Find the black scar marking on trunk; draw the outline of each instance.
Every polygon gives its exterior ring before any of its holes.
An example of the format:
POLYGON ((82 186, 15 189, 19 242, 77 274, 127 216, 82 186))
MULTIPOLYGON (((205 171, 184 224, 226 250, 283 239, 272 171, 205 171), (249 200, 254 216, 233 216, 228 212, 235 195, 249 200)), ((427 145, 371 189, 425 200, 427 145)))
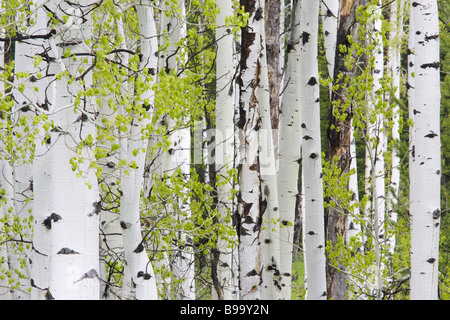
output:
POLYGON ((316 78, 315 77, 311 77, 308 82, 307 85, 313 86, 317 84, 318 83, 316 78))
POLYGON ((71 254, 79 254, 79 253, 69 248, 65 247, 61 249, 57 254, 62 254, 66 255, 71 254))
POLYGON ((98 215, 101 211, 101 208, 100 201, 97 201, 92 204, 94 208, 94 210, 90 213, 87 215, 90 217, 94 215, 98 215))
POLYGON ((302 40, 302 45, 306 45, 304 44, 308 43, 310 35, 308 32, 303 32, 301 36, 302 40))
POLYGON ((73 283, 76 283, 84 279, 90 279, 99 278, 98 272, 94 269, 92 269, 82 275, 78 280, 73 283))
POLYGON ((432 131, 430 131, 430 133, 424 136, 424 137, 432 139, 433 138, 439 135, 437 134, 432 131))
POLYGON ((439 39, 439 35, 437 34, 433 35, 429 35, 431 36, 426 35, 425 37, 425 41, 433 40, 437 40, 439 39))
POLYGON ((438 219, 441 215, 441 211, 439 208, 437 209, 432 212, 433 218, 434 219, 438 219))
POLYGON ((256 10, 254 19, 257 21, 258 21, 262 18, 263 14, 263 11, 261 7, 260 7, 256 10))
POLYGON ((142 243, 143 242, 139 243, 135 250, 132 252, 138 253, 142 252, 144 249, 144 247, 142 243))
POLYGON ((423 64, 422 63, 421 68, 425 69, 428 68, 432 68, 439 69, 440 65, 440 62, 431 62, 433 63, 429 63, 423 64))
POLYGON ((55 213, 53 213, 45 219, 44 220, 42 224, 48 229, 51 229, 52 223, 52 221, 56 222, 63 219, 62 218, 62 217, 55 213))

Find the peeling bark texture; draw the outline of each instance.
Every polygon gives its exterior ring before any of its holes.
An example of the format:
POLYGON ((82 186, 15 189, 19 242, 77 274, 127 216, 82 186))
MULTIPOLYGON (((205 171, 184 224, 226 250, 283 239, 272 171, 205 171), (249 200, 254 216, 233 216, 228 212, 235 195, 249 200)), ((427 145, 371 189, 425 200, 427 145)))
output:
MULTIPOLYGON (((344 85, 344 80, 346 76, 352 77, 355 69, 349 70, 345 65, 344 61, 345 55, 339 49, 340 45, 350 46, 346 36, 350 35, 356 40, 359 27, 357 20, 356 13, 357 8, 361 5, 367 5, 368 0, 342 0, 340 4, 338 23, 334 72, 334 84, 340 84, 339 88, 332 94, 332 101, 337 102, 337 105, 333 105, 330 115, 330 127, 328 131, 328 136, 330 147, 330 161, 336 157, 338 160, 337 164, 344 174, 350 170, 351 158, 350 148, 351 136, 351 129, 352 109, 351 105, 345 108, 347 94, 344 85), (347 116, 344 122, 335 116, 335 112, 338 114, 346 114, 347 116), (340 73, 344 75, 341 80, 337 77, 340 73), (334 110, 337 106, 338 110, 334 110)), ((327 293, 329 299, 342 300, 346 299, 346 276, 341 272, 327 263, 327 293)), ((332 245, 336 244, 339 235, 344 236, 347 222, 346 215, 339 214, 339 210, 331 208, 328 211, 326 230, 326 242, 331 241, 332 245)))
POLYGON ((410 104, 409 108, 418 111, 409 113, 413 115, 413 142, 415 155, 409 172, 411 177, 410 190, 411 236, 411 259, 410 300, 436 300, 438 296, 438 260, 439 252, 441 174, 440 107, 440 88, 439 69, 435 63, 439 58, 439 32, 438 9, 437 0, 422 0, 412 3, 413 20, 411 20, 415 30, 420 31, 415 33, 414 39, 415 49, 415 62, 413 68, 415 75, 414 104, 410 104))
MULTIPOLYGON (((264 22, 267 63, 269 85, 270 103, 270 108, 272 129, 274 129, 273 133, 278 132, 279 124, 280 98, 280 88, 282 77, 280 63, 285 62, 280 59, 280 45, 281 27, 280 20, 282 12, 280 3, 285 0, 265 0, 264 17, 264 22)), ((275 143, 275 151, 277 148, 278 135, 274 135, 273 139, 275 143)))
POLYGON ((262 197, 260 175, 259 144, 259 130, 255 130, 259 123, 260 119, 259 90, 261 68, 260 63, 261 37, 260 22, 261 6, 258 0, 242 0, 240 3, 249 14, 248 26, 242 28, 240 69, 239 80, 241 84, 239 122, 242 126, 240 134, 240 160, 238 172, 240 195, 238 202, 238 227, 237 232, 239 236, 240 290, 240 299, 245 300, 261 299, 262 271, 260 236, 260 229, 257 224, 263 213, 261 209, 262 197))
MULTIPOLYGON (((263 270, 263 286, 261 298, 265 300, 280 300, 282 296, 280 280, 282 276, 280 273, 280 259, 279 222, 279 217, 278 189, 276 175, 275 147, 273 140, 271 114, 271 87, 269 77, 268 57, 269 53, 265 43, 266 35, 264 26, 267 22, 266 18, 260 20, 261 26, 261 68, 259 96, 260 104, 261 129, 259 136, 259 146, 262 201, 260 204, 260 215, 256 225, 261 234, 261 243, 263 270)), ((261 8, 265 12, 264 2, 261 2, 261 8)))

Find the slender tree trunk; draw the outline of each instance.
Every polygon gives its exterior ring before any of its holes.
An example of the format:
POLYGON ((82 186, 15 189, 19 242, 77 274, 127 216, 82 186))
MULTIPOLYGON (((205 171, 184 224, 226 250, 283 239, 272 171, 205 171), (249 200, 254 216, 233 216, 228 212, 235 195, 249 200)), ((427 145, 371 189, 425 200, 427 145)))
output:
POLYGON ((306 266, 307 289, 306 298, 311 300, 326 299, 325 245, 323 199, 322 167, 320 125, 319 78, 317 54, 319 3, 315 0, 302 0, 300 19, 301 42, 300 67, 301 81, 299 86, 301 99, 302 117, 302 167, 303 171, 305 212, 303 217, 304 221, 304 249, 306 257, 306 266))
MULTIPOLYGON (((234 166, 234 123, 235 83, 232 79, 235 73, 234 52, 233 48, 234 42, 233 35, 225 25, 226 17, 233 14, 232 2, 226 0, 219 0, 216 5, 220 11, 216 17, 216 22, 217 26, 216 33, 217 52, 216 61, 216 70, 217 75, 216 79, 216 108, 215 112, 216 118, 215 141, 215 165, 217 174, 223 177, 227 177, 227 171, 234 166)), ((214 287, 214 291, 217 299, 222 300, 231 300, 235 298, 235 293, 238 289, 233 286, 232 259, 232 251, 227 240, 219 236, 217 247, 218 259, 216 263, 217 275, 213 275, 214 287)), ((232 212, 233 206, 230 197, 232 186, 233 187, 231 183, 217 184, 217 203, 220 222, 230 224, 229 218, 232 212)))
POLYGON ((440 82, 439 73, 440 69, 439 54, 439 27, 437 1, 433 0, 412 1, 413 21, 415 32, 415 57, 414 72, 415 76, 414 105, 409 105, 413 110, 413 135, 414 161, 410 169, 410 176, 415 178, 410 183, 411 242, 411 260, 410 299, 434 300, 438 298, 438 271, 439 249, 440 214, 441 159, 440 154, 440 82))
MULTIPOLYGON (((131 274, 131 280, 136 289, 136 298, 140 300, 154 300, 158 299, 156 285, 155 276, 151 262, 149 260, 145 247, 145 239, 142 238, 141 232, 140 213, 141 193, 143 185, 145 158, 145 140, 141 139, 141 129, 146 127, 151 121, 150 115, 144 113, 153 106, 154 94, 152 90, 148 89, 141 96, 143 112, 142 120, 133 119, 131 126, 130 138, 128 139, 127 154, 127 160, 128 164, 135 163, 137 168, 129 169, 128 174, 123 173, 121 179, 122 194, 120 207, 123 230, 123 237, 125 256, 125 260, 131 274)), ((157 58, 155 55, 157 48, 156 27, 153 14, 153 9, 148 5, 143 4, 136 7, 138 15, 141 37, 141 50, 142 56, 140 69, 156 70, 157 66, 157 58)), ((139 76, 144 77, 143 71, 139 76)), ((152 77, 146 81, 153 81, 152 77)))
MULTIPOLYGON (((119 144, 119 152, 115 153, 107 153, 106 157, 98 164, 101 168, 102 172, 100 188, 102 200, 102 209, 100 213, 100 276, 101 280, 100 293, 101 299, 109 299, 124 298, 132 296, 131 279, 127 263, 123 265, 122 288, 110 285, 115 271, 123 260, 124 254, 122 228, 120 223, 121 219, 120 210, 114 210, 120 202, 120 184, 116 183, 118 179, 121 180, 121 170, 119 164, 119 159, 126 159, 127 140, 119 127, 116 132, 119 138, 112 141, 105 141, 102 146, 109 151, 113 144, 119 144)), ((129 56, 124 27, 124 21, 123 17, 125 10, 119 6, 118 10, 120 13, 116 18, 117 36, 121 37, 122 41, 119 47, 124 51, 117 54, 117 59, 123 66, 128 67, 129 63, 129 56)), ((124 116, 124 108, 122 104, 117 105, 117 114, 112 106, 108 102, 115 96, 111 93, 101 98, 102 102, 99 114, 102 119, 106 119, 112 123, 116 120, 117 115, 124 116)), ((122 80, 120 92, 125 101, 130 96, 128 81, 128 73, 127 72, 122 80)), ((101 85, 98 81, 95 85, 101 85)))
MULTIPOLYGON (((55 126, 50 138, 54 141, 51 153, 51 213, 47 221, 51 231, 50 266, 49 289, 46 295, 46 299, 79 299, 94 300, 99 298, 99 245, 98 241, 99 219, 98 215, 99 201, 96 175, 89 167, 89 161, 93 158, 87 141, 95 138, 95 128, 91 121, 95 113, 88 97, 84 97, 75 114, 71 108, 60 111, 52 116, 55 126), (79 146, 78 154, 73 152, 79 146), (75 173, 71 168, 75 164, 75 173)), ((79 1, 75 3, 53 3, 55 13, 60 17, 65 13, 71 16, 64 25, 59 27, 55 39, 50 39, 57 68, 56 73, 67 70, 71 75, 80 76, 80 60, 74 61, 70 58, 62 60, 57 44, 70 48, 72 53, 86 53, 83 39, 90 39, 90 24, 89 3, 79 1)), ((77 93, 83 89, 77 82, 68 83, 66 76, 54 82, 54 98, 51 99, 52 109, 56 106, 67 105, 73 102, 77 93)), ((90 87, 92 83, 92 76, 89 72, 83 78, 85 86, 90 87)))
MULTIPOLYGON (((391 24, 392 28, 391 32, 389 56, 390 68, 392 79, 393 94, 395 98, 394 102, 392 106, 393 110, 393 115, 392 119, 393 123, 392 132, 392 139, 395 143, 391 161, 391 174, 389 186, 389 190, 387 196, 387 212, 390 223, 396 226, 397 220, 397 214, 398 194, 400 182, 400 157, 398 149, 398 144, 400 141, 400 112, 399 104, 396 102, 400 100, 401 59, 400 45, 401 45, 403 38, 403 22, 405 1, 401 0, 399 3, 395 2, 391 4, 391 24)), ((393 232, 391 236, 388 240, 387 238, 389 251, 392 256, 394 253, 396 241, 396 237, 393 232)))
POLYGON ((241 4, 249 15, 248 24, 242 28, 240 71, 238 80, 241 86, 239 106, 239 117, 237 125, 240 131, 240 161, 238 165, 239 193, 240 191, 237 221, 237 230, 239 238, 240 294, 240 298, 244 300, 260 299, 261 295, 262 274, 263 268, 261 258, 261 247, 260 240, 261 225, 265 208, 262 197, 260 175, 259 138, 260 116, 259 91, 261 64, 260 60, 261 42, 261 35, 260 20, 262 16, 260 1, 242 0, 241 4))
POLYGON ((282 101, 281 106, 279 132, 279 145, 277 173, 277 180, 279 196, 280 232, 280 260, 281 284, 282 298, 286 300, 290 300, 291 294, 292 246, 294 236, 294 229, 296 205, 298 194, 299 165, 301 156, 301 122, 300 95, 299 86, 301 85, 300 74, 300 55, 301 45, 300 16, 301 0, 294 0, 291 15, 291 28, 287 45, 287 63, 284 77, 282 101))
POLYGON ((328 73, 329 77, 333 78, 336 46, 337 26, 339 10, 339 0, 323 0, 321 3, 321 11, 323 28, 324 36, 324 42, 328 73))
MULTIPOLYGON (((352 136, 350 144, 350 150, 352 161, 350 166, 350 170, 354 170, 354 174, 350 175, 349 182, 349 189, 352 193, 352 197, 350 205, 359 204, 359 200, 357 174, 357 163, 356 144, 356 140, 354 136, 352 136)), ((359 243, 363 242, 362 236, 361 223, 360 208, 356 205, 353 210, 349 215, 348 219, 348 223, 346 235, 346 239, 347 243, 350 243, 350 239, 354 236, 359 243)), ((354 254, 362 251, 362 247, 356 247, 354 254)))
MULTIPOLYGON (((39 124, 39 131, 35 138, 35 151, 34 160, 32 168, 33 184, 33 196, 32 211, 34 223, 32 243, 33 241, 33 249, 31 253, 31 259, 30 270, 32 285, 31 300, 43 300, 45 297, 45 290, 49 285, 49 275, 50 231, 45 224, 47 217, 51 215, 50 208, 51 183, 50 168, 50 157, 51 141, 42 124, 39 124)), ((46 13, 42 7, 43 1, 36 1, 37 10, 34 16, 35 22, 32 33, 46 33, 47 20, 48 20, 46 13)), ((39 105, 44 105, 46 97, 45 91, 48 85, 47 79, 43 78, 30 85, 39 89, 36 93, 31 87, 30 93, 33 92, 33 103, 39 105)), ((29 42, 36 47, 25 51, 28 55, 33 56, 45 47, 48 47, 48 42, 42 39, 29 42)), ((38 70, 44 74, 48 64, 44 61, 36 68, 30 68, 34 73, 38 70)))
POLYGON ((373 211, 372 221, 374 240, 376 282, 375 285, 376 298, 380 300, 381 296, 382 278, 381 280, 382 258, 381 245, 385 238, 385 230, 384 226, 385 220, 385 163, 384 159, 387 146, 385 139, 385 132, 383 98, 381 94, 382 86, 381 81, 384 75, 384 65, 383 42, 381 32, 382 25, 380 8, 382 3, 378 0, 378 6, 373 31, 373 40, 375 48, 374 56, 373 83, 369 106, 369 113, 374 113, 376 119, 374 123, 367 122, 371 127, 369 130, 369 143, 368 148, 370 148, 371 156, 372 199, 373 211))
MULTIPOLYGON (((261 127, 259 138, 260 172, 261 176, 262 204, 265 208, 262 224, 261 239, 263 271, 262 275, 263 281, 263 285, 261 297, 264 299, 277 300, 282 299, 280 282, 281 278, 280 268, 279 235, 279 215, 278 190, 276 173, 275 146, 273 140, 273 136, 271 110, 273 110, 272 99, 272 89, 270 78, 270 68, 268 62, 270 56, 269 51, 270 46, 266 46, 266 37, 267 15, 266 13, 261 21, 261 47, 260 62, 261 66, 259 95, 261 127)), ((272 7, 265 7, 265 3, 261 1, 261 9, 264 13, 272 7)), ((278 96, 278 92, 274 93, 278 96)))
MULTIPOLYGON (((169 134, 169 139, 171 143, 171 152, 166 158, 164 170, 171 176, 176 169, 180 169, 180 174, 188 181, 190 176, 191 156, 191 136, 189 123, 190 121, 188 114, 182 120, 183 125, 179 128, 175 128, 176 119, 167 119, 167 126, 169 134)), ((178 4, 179 13, 173 12, 171 17, 162 19, 162 23, 163 31, 169 33, 169 42, 166 57, 162 59, 165 63, 166 72, 175 71, 179 71, 180 63, 177 59, 179 58, 182 64, 185 59, 185 55, 184 48, 178 48, 178 42, 186 38, 186 15, 185 0, 180 0, 178 4)), ((181 291, 177 292, 178 299, 195 300, 194 258, 191 246, 186 246, 184 243, 192 241, 187 233, 180 232, 177 240, 178 244, 178 250, 174 259, 174 263, 172 267, 174 271, 174 276, 181 282, 181 291)), ((180 222, 190 219, 189 200, 185 199, 179 199, 176 213, 180 222)))
MULTIPOLYGON (((351 160, 350 145, 352 132, 351 127, 352 111, 351 102, 347 101, 347 89, 345 85, 345 79, 353 77, 356 68, 350 69, 345 65, 345 53, 341 52, 340 46, 350 46, 347 36, 352 36, 357 42, 357 33, 359 26, 356 15, 356 11, 359 6, 367 4, 368 0, 340 0, 339 15, 334 72, 334 84, 339 84, 339 88, 333 92, 332 97, 333 104, 330 116, 330 127, 328 131, 328 136, 330 144, 330 159, 338 158, 337 164, 343 174, 347 173, 350 168, 351 160), (339 115, 346 114, 345 121, 335 115, 339 115), (340 74, 344 75, 340 80, 339 76, 340 74)), ((347 223, 346 219, 347 215, 342 215, 338 209, 330 208, 328 211, 328 216, 326 228, 326 242, 331 241, 332 246, 336 245, 339 236, 344 236, 347 223)), ((338 300, 344 300, 346 297, 346 277, 344 273, 340 272, 329 264, 327 264, 327 290, 328 298, 338 300)), ((341 264, 339 267, 344 268, 341 264)))
POLYGON ((283 0, 272 0, 268 1, 265 1, 264 16, 265 45, 267 60, 267 65, 269 86, 271 121, 274 138, 273 136, 275 150, 277 150, 278 138, 280 103, 280 89, 282 78, 282 74, 280 71, 280 64, 284 62, 281 55, 280 41, 281 33, 280 24, 282 12, 280 3, 285 1, 283 0))

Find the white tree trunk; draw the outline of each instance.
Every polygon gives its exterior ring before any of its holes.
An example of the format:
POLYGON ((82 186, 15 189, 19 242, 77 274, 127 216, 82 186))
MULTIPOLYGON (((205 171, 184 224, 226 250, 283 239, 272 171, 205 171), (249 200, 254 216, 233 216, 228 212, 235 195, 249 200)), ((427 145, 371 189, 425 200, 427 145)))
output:
POLYGON ((279 130, 279 150, 277 172, 277 181, 279 196, 280 232, 280 264, 281 279, 280 283, 283 299, 289 300, 291 295, 291 279, 292 257, 295 212, 296 208, 296 202, 298 191, 299 166, 301 155, 301 118, 299 86, 300 86, 300 45, 301 41, 300 22, 300 14, 301 0, 294 0, 291 12, 291 29, 287 46, 287 63, 284 77, 283 92, 281 106, 279 130))
MULTIPOLYGON (((136 299, 141 300, 158 300, 156 284, 156 278, 150 261, 145 248, 145 239, 142 238, 140 216, 141 192, 143 187, 144 177, 144 170, 146 154, 146 145, 145 140, 141 138, 142 132, 140 131, 148 125, 151 121, 150 116, 144 114, 139 121, 136 117, 131 124, 130 135, 128 139, 127 152, 127 162, 129 166, 133 161, 136 165, 134 169, 128 168, 128 173, 122 172, 121 177, 121 182, 122 194, 120 207, 122 223, 125 260, 131 276, 131 280, 136 292, 136 299)), ((156 27, 153 14, 153 8, 144 4, 136 6, 138 15, 141 38, 141 50, 142 56, 140 68, 142 71, 144 68, 157 70, 157 58, 155 55, 157 48, 156 27)), ((144 110, 153 107, 154 95, 152 90, 148 88, 140 97, 141 106, 144 110)), ((144 80, 144 75, 141 71, 140 75, 144 80)))
POLYGON ((302 121, 304 125, 302 129, 302 164, 304 184, 304 195, 305 211, 303 215, 304 223, 304 249, 306 257, 306 267, 307 289, 306 298, 310 300, 326 299, 325 235, 324 220, 321 143, 320 124, 319 79, 317 52, 319 1, 314 0, 303 0, 300 17, 300 30, 302 34, 301 42, 300 67, 301 81, 299 87, 301 99, 302 121))
MULTIPOLYGON (((278 300, 282 298, 280 281, 281 279, 280 267, 279 216, 278 190, 276 172, 275 147, 273 140, 270 99, 270 91, 268 74, 267 55, 265 40, 265 19, 260 19, 261 34, 260 75, 260 82, 259 95, 260 109, 261 129, 259 135, 259 146, 261 185, 263 203, 266 209, 260 209, 262 217, 261 243, 263 271, 262 270, 263 286, 261 294, 261 298, 267 300, 278 300)), ((264 13, 265 7, 264 2, 261 2, 261 9, 264 13)))
MULTIPOLYGON (((400 48, 403 37, 403 21, 404 1, 400 0, 399 3, 395 2, 391 4, 391 9, 390 13, 391 17, 391 35, 389 53, 390 70, 392 78, 392 85, 394 92, 395 101, 393 105, 393 115, 392 140, 399 144, 400 138, 399 126, 400 120, 400 109, 397 102, 400 98, 401 61, 400 48)), ((396 225, 397 221, 397 215, 398 193, 400 182, 400 157, 398 153, 398 150, 394 149, 392 155, 391 162, 391 177, 389 186, 389 190, 386 203, 387 207, 387 212, 390 224, 396 225)), ((395 234, 394 233, 387 239, 388 243, 388 249, 391 255, 394 255, 395 245, 395 234)))
POLYGON ((321 11, 323 28, 324 36, 324 42, 326 58, 329 77, 334 78, 334 65, 336 45, 337 28, 337 24, 339 11, 339 0, 322 0, 321 3, 321 11))
POLYGON ((247 26, 242 28, 241 65, 239 80, 241 84, 238 127, 240 131, 240 154, 238 168, 239 187, 240 195, 238 210, 238 218, 237 231, 239 236, 240 300, 253 300, 261 298, 262 269, 260 237, 260 233, 262 214, 262 197, 260 181, 259 158, 259 137, 260 113, 259 94, 260 72, 261 30, 260 21, 262 14, 259 1, 244 1, 245 10, 250 14, 247 26))
MULTIPOLYGON (((225 23, 227 17, 233 14, 232 2, 225 0, 218 0, 216 5, 220 11, 216 17, 216 21, 217 27, 215 36, 217 45, 216 68, 216 106, 215 115, 216 119, 215 140, 215 162, 217 175, 223 177, 227 177, 227 170, 233 168, 235 151, 234 146, 235 142, 234 135, 234 107, 236 96, 235 83, 232 79, 235 73, 235 65, 234 58, 235 54, 233 49, 234 41, 232 33, 227 31, 228 29, 225 23)), ((232 251, 227 240, 219 236, 218 240, 217 249, 219 252, 219 260, 217 264, 217 279, 221 287, 213 289, 217 298, 225 300, 231 300, 237 298, 235 293, 239 290, 233 285, 233 273, 231 267, 233 263, 232 251)), ((233 186, 230 182, 226 184, 217 186, 217 203, 220 222, 225 223, 225 219, 229 219, 233 209, 233 204, 230 198, 231 190, 233 186)))
MULTIPOLYGON (((46 299, 80 299, 93 300, 99 298, 99 219, 98 215, 99 201, 97 179, 94 172, 88 167, 93 156, 89 148, 82 147, 78 154, 73 152, 81 142, 95 137, 95 127, 90 121, 95 111, 87 96, 77 109, 76 113, 71 109, 62 110, 52 116, 55 126, 51 136, 53 143, 50 159, 51 163, 51 214, 48 221, 51 231, 50 265, 49 288, 46 299), (77 157, 84 159, 73 172, 71 162, 77 157), (86 117, 80 117, 83 111, 86 117)), ((76 76, 80 76, 80 60, 74 61, 70 58, 61 61, 55 42, 66 48, 69 47, 72 53, 84 53, 88 50, 84 45, 84 40, 90 38, 90 15, 86 13, 89 9, 89 4, 81 1, 70 5, 66 3, 54 3, 54 9, 59 18, 66 14, 72 15, 68 21, 58 28, 56 39, 51 39, 54 57, 59 67, 64 69, 67 64, 67 71, 76 76)), ((56 80, 54 84, 54 97, 50 100, 53 109, 57 106, 66 105, 74 102, 76 95, 83 88, 76 82, 69 84, 66 77, 62 76, 60 80, 56 80)), ((92 86, 92 75, 88 73, 84 77, 86 87, 92 86)))
POLYGON ((434 300, 438 298, 438 270, 439 248, 440 211, 441 160, 440 155, 440 118, 439 39, 439 29, 437 1, 433 0, 412 1, 413 21, 415 32, 415 56, 414 71, 415 75, 414 104, 410 104, 410 109, 413 109, 413 135, 414 161, 410 169, 411 182, 410 187, 411 243, 411 260, 410 299, 434 300))
MULTIPOLYGON (((356 141, 354 136, 352 134, 352 139, 350 143, 350 150, 352 161, 350 166, 350 170, 354 170, 354 174, 350 175, 349 180, 349 189, 352 194, 350 205, 354 205, 359 203, 358 185, 357 176, 357 164, 356 145, 356 141)), ((349 244, 351 237, 356 237, 357 240, 362 243, 363 239, 362 238, 361 221, 360 210, 359 206, 355 206, 354 210, 350 214, 347 221, 348 225, 346 235, 346 243, 349 244)), ((356 251, 363 249, 358 247, 356 251)))
POLYGON ((375 263, 374 269, 376 273, 374 287, 377 298, 380 298, 382 282, 381 279, 381 270, 382 266, 381 259, 381 244, 384 243, 385 233, 384 227, 385 219, 385 163, 384 158, 387 145, 385 138, 384 118, 383 95, 381 94, 382 86, 381 81, 384 73, 383 50, 383 45, 381 33, 381 28, 382 24, 380 7, 374 7, 375 14, 373 20, 373 33, 370 40, 373 42, 375 48, 373 53, 374 63, 372 72, 373 82, 366 112, 367 117, 366 168, 366 191, 371 190, 371 204, 370 211, 371 231, 374 239, 375 263))
MULTIPOLYGON (((172 14, 168 18, 164 13, 161 19, 162 33, 168 32, 168 41, 169 41, 166 55, 161 57, 160 62, 160 68, 165 68, 167 73, 173 70, 178 71, 180 64, 186 60, 185 52, 184 48, 178 48, 178 42, 186 37, 187 32, 186 25, 186 15, 185 0, 178 1, 178 12, 174 11, 170 11, 170 5, 164 3, 164 8, 172 14)), ((183 125, 179 128, 175 128, 176 119, 167 118, 167 126, 170 133, 169 138, 171 145, 170 147, 171 151, 169 155, 166 155, 163 165, 164 171, 170 176, 175 170, 179 169, 181 174, 188 180, 190 176, 190 164, 191 142, 189 120, 189 114, 182 121, 183 125)), ((179 244, 174 259, 173 267, 174 275, 181 283, 180 291, 176 293, 178 299, 195 300, 194 258, 191 246, 184 244, 191 241, 190 235, 183 232, 180 232, 177 240, 179 244)), ((186 198, 177 200, 178 202, 176 213, 178 220, 182 223, 190 218, 189 200, 186 198)))
MULTIPOLYGON (((49 277, 50 231, 45 224, 46 219, 51 215, 50 204, 51 197, 50 180, 50 156, 51 140, 47 140, 48 137, 41 123, 38 128, 39 131, 35 138, 35 151, 34 160, 32 168, 33 184, 33 196, 32 211, 34 224, 32 241, 33 247, 31 254, 30 274, 32 283, 31 300, 41 300, 45 299, 45 290, 49 285, 49 277)), ((43 78, 31 83, 31 87, 39 88, 37 92, 30 88, 28 97, 31 97, 33 103, 39 105, 44 105, 46 96, 45 91, 48 85, 47 78, 43 78)), ((43 34, 47 33, 47 14, 41 6, 44 1, 36 1, 36 11, 34 15, 35 22, 32 33, 43 34)), ((44 48, 49 46, 47 40, 36 40, 30 42, 31 48, 25 49, 28 56, 33 56, 44 48)), ((28 70, 34 73, 39 70, 45 75, 45 70, 48 65, 46 62, 41 62, 37 69, 33 67, 28 70)))

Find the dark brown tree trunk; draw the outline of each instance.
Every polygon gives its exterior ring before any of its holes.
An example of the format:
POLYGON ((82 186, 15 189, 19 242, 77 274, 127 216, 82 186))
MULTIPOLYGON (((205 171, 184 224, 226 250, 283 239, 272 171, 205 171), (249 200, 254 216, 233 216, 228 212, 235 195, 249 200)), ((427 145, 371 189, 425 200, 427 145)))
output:
MULTIPOLYGON (((350 70, 346 67, 345 62, 346 53, 341 53, 340 46, 350 47, 351 45, 347 36, 351 36, 356 42, 359 25, 356 14, 358 6, 367 5, 368 0, 341 0, 340 2, 336 48, 334 75, 334 84, 339 84, 339 88, 332 93, 332 105, 330 117, 330 126, 328 132, 328 136, 330 147, 330 161, 337 157, 337 165, 341 170, 341 174, 349 173, 351 158, 350 150, 352 113, 352 105, 347 99, 346 85, 344 84, 346 77, 353 78, 356 67, 350 70), (346 115, 345 120, 340 116, 346 115), (339 73, 344 76, 339 78, 339 73)), ((345 273, 339 271, 327 262, 327 289, 328 299, 339 300, 345 300, 346 296, 346 286, 347 278, 345 273)), ((345 239, 346 215, 341 214, 342 208, 330 208, 327 215, 326 234, 326 238, 327 242, 331 241, 332 246, 335 246, 340 235, 345 239)), ((338 268, 344 268, 341 263, 338 268)))

